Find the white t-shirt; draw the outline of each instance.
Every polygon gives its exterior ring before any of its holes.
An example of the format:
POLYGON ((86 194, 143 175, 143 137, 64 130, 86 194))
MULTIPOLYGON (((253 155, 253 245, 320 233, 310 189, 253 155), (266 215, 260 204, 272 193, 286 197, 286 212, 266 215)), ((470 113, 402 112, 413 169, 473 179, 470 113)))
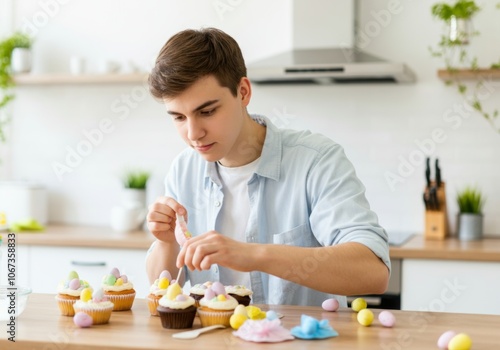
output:
MULTIPOLYGON (((246 242, 246 229, 250 211, 250 203, 248 189, 248 182, 257 169, 260 159, 259 157, 255 161, 240 167, 225 167, 217 162, 217 168, 222 182, 224 198, 222 207, 218 219, 218 227, 222 228, 221 233, 237 241, 246 242)), ((250 288, 250 274, 246 273, 220 267, 220 282, 226 285, 243 285, 250 288)))

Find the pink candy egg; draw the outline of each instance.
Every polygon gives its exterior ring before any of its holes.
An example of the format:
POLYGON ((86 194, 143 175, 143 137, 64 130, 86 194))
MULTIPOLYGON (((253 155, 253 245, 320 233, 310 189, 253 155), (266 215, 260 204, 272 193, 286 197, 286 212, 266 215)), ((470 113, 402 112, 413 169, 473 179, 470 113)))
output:
POLYGON ((159 279, 166 278, 167 278, 170 282, 172 278, 170 273, 168 272, 170 271, 164 270, 160 273, 159 279))
POLYGON ((110 274, 114 276, 116 279, 120 277, 120 273, 118 269, 115 267, 111 270, 110 274))
POLYGON ((80 280, 77 278, 72 279, 69 283, 68 286, 68 287, 73 290, 77 290, 80 287, 81 283, 80 285, 80 280))
POLYGON ((378 319, 381 324, 385 327, 393 327, 395 323, 396 320, 395 317, 390 311, 384 310, 378 315, 378 319))
POLYGON ((128 277, 125 275, 121 275, 120 278, 122 279, 123 283, 127 283, 128 281, 128 277))
POLYGON ((327 299, 322 303, 322 307, 324 310, 333 312, 338 310, 339 306, 339 303, 337 299, 331 298, 332 299, 327 299))
POLYGON ((212 299, 217 296, 216 295, 215 292, 211 289, 207 289, 205 292, 204 296, 207 300, 211 300, 212 299))
POLYGON ((93 322, 92 317, 83 312, 79 312, 74 315, 73 321, 76 326, 83 328, 87 328, 91 326, 93 322))
POLYGON ((450 341, 456 334, 456 332, 452 330, 450 330, 445 332, 438 338, 437 345, 439 349, 441 349, 445 350, 448 349, 448 345, 450 341))
POLYGON ((176 301, 185 301, 187 300, 187 296, 182 294, 179 294, 178 296, 177 294, 176 301))
POLYGON ((211 287, 211 288, 216 294, 217 295, 226 294, 225 288, 223 284, 219 282, 214 282, 211 287))

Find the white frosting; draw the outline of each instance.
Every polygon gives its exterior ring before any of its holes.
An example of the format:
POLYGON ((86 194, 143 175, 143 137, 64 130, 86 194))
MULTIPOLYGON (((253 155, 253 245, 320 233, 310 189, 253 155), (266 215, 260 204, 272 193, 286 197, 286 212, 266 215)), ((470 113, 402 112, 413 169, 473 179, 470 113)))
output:
POLYGON ((234 310, 238 305, 238 301, 233 297, 228 295, 226 300, 224 301, 220 301, 215 298, 208 300, 204 297, 199 302, 201 306, 203 306, 216 310, 234 310))
POLYGON ((111 307, 111 309, 114 305, 112 302, 108 301, 95 302, 91 300, 87 302, 81 301, 83 300, 79 300, 75 302, 74 307, 74 308, 87 309, 95 310, 98 309, 107 309, 111 307))
POLYGON ((190 297, 191 296, 184 295, 187 299, 182 301, 175 300, 171 300, 164 296, 159 301, 159 305, 172 309, 185 309, 195 304, 195 302, 194 298, 190 297))
POLYGON ((115 285, 112 286, 104 284, 102 285, 102 289, 106 292, 119 292, 127 290, 131 290, 133 289, 133 285, 130 281, 119 286, 115 286, 115 285))
POLYGON ((80 285, 80 287, 79 288, 75 290, 68 287, 65 287, 65 283, 64 282, 60 282, 57 288, 57 292, 60 294, 69 295, 75 297, 79 297, 81 293, 81 292, 84 288, 88 288, 89 286, 88 284, 80 285))
POLYGON ((204 295, 206 290, 208 289, 206 285, 202 284, 196 284, 190 288, 189 292, 193 294, 200 295, 204 295))
POLYGON ((240 285, 235 285, 233 286, 227 286, 225 287, 226 293, 230 294, 234 294, 240 296, 250 296, 254 293, 252 291, 248 289, 244 286, 240 285))
POLYGON ((152 284, 150 288, 150 294, 152 294, 156 296, 162 296, 166 294, 167 289, 159 289, 156 285, 152 284))

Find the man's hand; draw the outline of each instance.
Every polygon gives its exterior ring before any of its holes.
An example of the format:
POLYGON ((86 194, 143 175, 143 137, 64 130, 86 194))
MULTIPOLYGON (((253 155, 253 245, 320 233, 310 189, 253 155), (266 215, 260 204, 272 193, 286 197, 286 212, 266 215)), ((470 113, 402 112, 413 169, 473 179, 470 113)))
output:
POLYGON ((148 228, 157 239, 166 243, 175 243, 176 214, 183 215, 188 214, 185 208, 172 198, 168 197, 159 197, 154 203, 150 205, 147 217, 148 228))

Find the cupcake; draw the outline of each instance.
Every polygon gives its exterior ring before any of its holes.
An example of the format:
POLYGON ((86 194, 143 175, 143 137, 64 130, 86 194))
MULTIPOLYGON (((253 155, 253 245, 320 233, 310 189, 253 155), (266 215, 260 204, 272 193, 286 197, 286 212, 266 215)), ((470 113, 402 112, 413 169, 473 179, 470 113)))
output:
POLYGON ((85 288, 90 288, 89 284, 85 281, 80 279, 76 271, 71 271, 68 275, 67 279, 60 282, 57 288, 57 294, 55 298, 62 316, 74 316, 75 312, 74 313, 73 305, 76 301, 80 299, 81 291, 85 288))
POLYGON ((226 293, 225 288, 220 282, 214 282, 211 287, 206 290, 205 295, 199 302, 200 306, 198 309, 198 313, 202 327, 219 324, 229 327, 230 325, 230 319, 235 309, 238 305, 237 300, 226 293))
POLYGON ((114 304, 107 299, 102 289, 98 289, 93 294, 91 288, 84 288, 81 293, 80 300, 76 301, 73 307, 76 313, 81 312, 85 313, 91 317, 93 325, 105 324, 109 322, 113 309, 114 304))
POLYGON ((102 282, 102 289, 104 290, 104 294, 114 305, 113 311, 123 311, 130 310, 134 301, 136 293, 131 282, 129 282, 127 276, 120 274, 119 270, 116 267, 111 270, 110 274, 104 275, 102 282))
POLYGON ((167 288, 167 292, 159 301, 159 306, 156 308, 160 317, 163 328, 170 329, 176 329, 191 328, 196 314, 195 299, 182 293, 182 290, 179 284, 175 282, 167 288))
POLYGON ((190 291, 190 296, 194 298, 196 303, 197 308, 199 305, 199 300, 201 300, 204 296, 206 291, 212 284, 213 283, 208 281, 202 284, 196 284, 190 288, 189 293, 190 291))
POLYGON ((150 313, 153 316, 158 316, 157 308, 159 304, 159 300, 166 294, 167 289, 172 281, 171 274, 166 270, 164 270, 150 287, 150 292, 147 297, 147 302, 150 313))
POLYGON ((240 304, 247 306, 249 305, 251 300, 251 296, 253 292, 242 285, 235 285, 233 286, 227 286, 225 287, 226 293, 235 298, 238 302, 240 304))

